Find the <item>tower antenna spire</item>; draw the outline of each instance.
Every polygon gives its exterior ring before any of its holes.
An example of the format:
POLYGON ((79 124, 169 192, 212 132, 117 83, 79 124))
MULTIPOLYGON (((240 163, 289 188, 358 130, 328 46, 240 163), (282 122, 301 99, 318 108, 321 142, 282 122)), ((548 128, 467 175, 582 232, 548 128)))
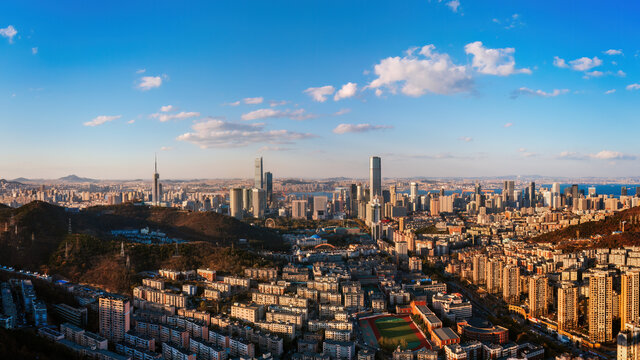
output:
POLYGON ((157 173, 157 153, 154 153, 154 172, 157 173))

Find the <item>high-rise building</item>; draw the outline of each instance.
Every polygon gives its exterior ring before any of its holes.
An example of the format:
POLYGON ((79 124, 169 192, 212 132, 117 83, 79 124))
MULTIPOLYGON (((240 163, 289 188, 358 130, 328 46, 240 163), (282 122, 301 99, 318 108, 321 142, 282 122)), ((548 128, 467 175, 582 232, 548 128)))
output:
POLYGON ((125 333, 130 330, 130 303, 129 299, 120 295, 110 294, 99 297, 99 306, 98 310, 99 316, 99 333, 110 341, 117 342, 124 340, 125 333))
POLYGON ((260 189, 264 189, 263 178, 263 158, 258 156, 255 160, 254 167, 254 188, 260 189))
POLYGON ((562 283, 558 289, 558 293, 557 300, 558 304, 557 309, 557 318, 558 330, 563 331, 576 328, 578 324, 578 289, 573 283, 562 283))
POLYGON ((157 157, 155 158, 154 167, 153 181, 152 194, 152 203, 154 206, 158 206, 160 202, 160 198, 161 196, 159 186, 159 176, 157 168, 157 157))
POLYGON ((617 335, 617 360, 640 360, 640 326, 637 324, 626 324, 621 332, 617 335))
POLYGON ((253 188, 252 191, 252 213, 253 217, 260 219, 264 217, 266 205, 265 191, 262 189, 253 188))
POLYGON ((503 297, 504 301, 510 304, 516 304, 519 300, 521 292, 520 287, 520 267, 512 265, 507 265, 503 271, 503 283, 502 287, 503 293, 503 297))
POLYGON ((229 215, 238 219, 243 219, 243 195, 244 191, 240 188, 234 188, 230 190, 229 205, 229 215))
POLYGON ((480 255, 476 255, 472 260, 472 279, 474 284, 478 285, 486 283, 486 268, 487 260, 486 256, 480 255))
POLYGON ((390 203, 393 205, 391 206, 395 206, 397 201, 397 185, 395 184, 392 185, 391 184, 389 189, 390 195, 390 203))
POLYGON ((297 219, 306 219, 307 217, 307 200, 293 200, 292 203, 292 218, 297 219))
POLYGON ((313 219, 315 220, 319 220, 326 219, 327 213, 327 206, 328 200, 327 196, 314 196, 313 199, 313 219))
POLYGON ((608 342, 613 340, 613 331, 612 327, 613 313, 613 284, 612 277, 607 273, 603 271, 592 274, 589 280, 588 315, 589 327, 589 336, 591 341, 596 342, 608 342))
POLYGON ((486 271, 486 287, 488 292, 493 294, 501 292, 502 288, 502 280, 503 262, 498 259, 490 259, 487 264, 486 271))
POLYGON ((418 184, 415 182, 411 182, 410 185, 410 198, 412 202, 415 202, 418 195, 418 184))
POLYGON ((376 241, 382 238, 381 215, 381 207, 379 199, 375 197, 369 204, 371 213, 371 217, 370 221, 371 227, 372 241, 376 241))
POLYGON ((624 185, 622 188, 621 186, 621 196, 627 196, 627 189, 624 185))
POLYGON ((537 275, 529 278, 529 304, 530 316, 535 318, 547 315, 548 309, 548 280, 546 276, 542 275, 537 275))
POLYGON ((504 183, 503 193, 502 194, 503 202, 507 205, 514 201, 513 195, 515 188, 515 182, 512 180, 505 180, 504 183))
POLYGON ((552 189, 551 190, 552 194, 556 195, 560 194, 560 184, 556 182, 555 181, 552 185, 552 189))
POLYGON ((381 179, 381 158, 373 155, 370 159, 370 196, 372 200, 376 196, 382 196, 381 179))
POLYGON ((625 330, 625 324, 630 323, 635 323, 636 325, 640 325, 640 270, 636 269, 629 270, 622 274, 621 281, 620 308, 619 307, 621 322, 621 330, 625 330))
POLYGON ((535 207, 536 205, 536 199, 535 186, 535 182, 532 181, 529 186, 528 188, 529 190, 529 197, 528 201, 529 203, 529 207, 535 207))
POLYGON ((247 212, 251 211, 252 205, 252 189, 248 188, 244 189, 240 189, 242 190, 242 209, 247 212))
POLYGON ((264 189, 266 192, 266 196, 267 202, 271 202, 272 201, 273 187, 273 177, 271 172, 267 172, 265 173, 264 174, 264 184, 265 188, 264 189))

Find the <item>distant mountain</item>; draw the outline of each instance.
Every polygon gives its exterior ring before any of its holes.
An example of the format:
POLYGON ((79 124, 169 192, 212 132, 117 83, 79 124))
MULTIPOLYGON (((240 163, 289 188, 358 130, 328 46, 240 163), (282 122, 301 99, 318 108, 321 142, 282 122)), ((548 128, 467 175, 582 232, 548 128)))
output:
POLYGON ((600 248, 617 248, 625 246, 636 246, 640 245, 640 207, 634 207, 610 216, 603 220, 588 222, 576 225, 572 225, 562 229, 554 231, 531 238, 530 241, 535 242, 546 242, 556 244, 565 249, 600 248), (624 232, 621 231, 624 223, 624 232), (577 239, 588 239, 586 240, 575 240, 577 239))
POLYGON ((100 180, 88 178, 80 177, 74 174, 57 179, 58 181, 74 183, 95 183, 100 182, 100 180))

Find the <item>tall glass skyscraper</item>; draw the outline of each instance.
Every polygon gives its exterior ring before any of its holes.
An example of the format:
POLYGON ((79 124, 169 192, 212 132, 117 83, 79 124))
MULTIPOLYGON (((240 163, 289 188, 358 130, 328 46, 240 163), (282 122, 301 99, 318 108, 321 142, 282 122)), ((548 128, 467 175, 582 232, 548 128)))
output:
POLYGON ((254 184, 254 188, 261 189, 263 189, 263 161, 262 157, 259 157, 255 159, 255 163, 254 184))
POLYGON ((372 200, 375 195, 382 197, 381 178, 381 161, 380 157, 374 156, 370 158, 370 197, 372 200))

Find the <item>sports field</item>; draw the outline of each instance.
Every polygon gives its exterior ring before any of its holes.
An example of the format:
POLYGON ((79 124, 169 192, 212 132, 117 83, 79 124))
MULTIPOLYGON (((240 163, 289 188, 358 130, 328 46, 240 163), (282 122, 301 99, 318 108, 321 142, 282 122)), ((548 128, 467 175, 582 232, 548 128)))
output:
POLYGON ((406 340, 409 349, 416 350, 425 347, 429 349, 430 347, 427 341, 411 320, 408 315, 403 316, 389 315, 385 315, 377 317, 373 317, 366 319, 360 320, 360 324, 365 341, 372 345, 377 344, 378 339, 384 337, 388 339, 400 341, 402 339, 406 340))

